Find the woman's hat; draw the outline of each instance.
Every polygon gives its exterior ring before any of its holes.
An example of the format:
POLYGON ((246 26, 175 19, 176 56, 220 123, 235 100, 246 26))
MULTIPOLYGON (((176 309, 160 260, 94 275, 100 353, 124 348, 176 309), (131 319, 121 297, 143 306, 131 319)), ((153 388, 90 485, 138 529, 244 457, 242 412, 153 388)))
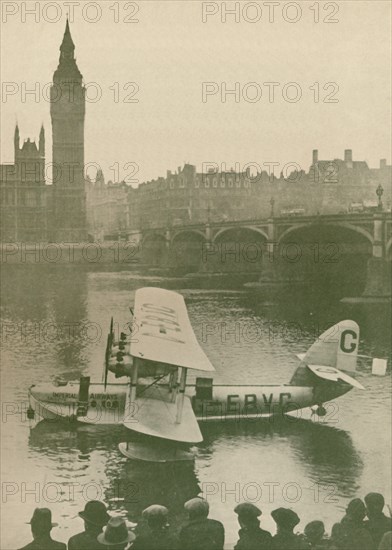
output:
POLYGON ((93 500, 86 503, 84 511, 79 512, 79 516, 84 520, 94 525, 102 527, 107 524, 111 517, 107 512, 107 508, 103 502, 93 500))
POLYGON ((125 519, 120 517, 112 517, 109 521, 107 525, 104 529, 103 533, 99 534, 97 538, 98 542, 104 545, 108 546, 112 546, 124 544, 134 541, 136 537, 134 533, 128 530, 125 519))
POLYGON ((27 523, 39 528, 50 529, 59 525, 56 523, 52 523, 52 517, 51 510, 47 508, 36 508, 30 521, 27 523))

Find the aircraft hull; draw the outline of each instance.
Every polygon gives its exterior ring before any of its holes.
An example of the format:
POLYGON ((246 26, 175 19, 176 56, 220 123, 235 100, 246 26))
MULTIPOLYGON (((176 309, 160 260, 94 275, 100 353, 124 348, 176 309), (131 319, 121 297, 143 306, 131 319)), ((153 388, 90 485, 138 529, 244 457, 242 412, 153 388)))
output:
MULTIPOLYGON (((285 385, 239 386, 218 385, 213 387, 213 394, 212 399, 197 400, 195 386, 187 386, 186 393, 191 399, 193 410, 199 422, 265 418, 273 415, 284 414, 315 405, 316 401, 313 387, 285 385)), ((71 382, 66 385, 58 387, 50 384, 32 386, 29 391, 30 408, 35 412, 36 420, 62 418, 69 419, 91 424, 118 424, 131 421, 135 413, 130 405, 130 410, 126 410, 126 399, 130 384, 108 384, 105 391, 104 385, 100 383, 90 383, 89 398, 86 414, 78 417, 78 398, 79 382, 71 382)), ((351 388, 347 387, 341 392, 334 383, 335 395, 337 396, 351 388)))

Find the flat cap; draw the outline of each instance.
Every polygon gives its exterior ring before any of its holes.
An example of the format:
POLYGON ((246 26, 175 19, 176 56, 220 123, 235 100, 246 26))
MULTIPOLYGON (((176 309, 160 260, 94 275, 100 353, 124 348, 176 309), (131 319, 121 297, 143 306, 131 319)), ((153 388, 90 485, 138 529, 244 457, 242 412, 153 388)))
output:
POLYGON ((185 510, 195 515, 208 515, 209 510, 209 506, 208 502, 204 499, 200 497, 196 497, 187 501, 184 505, 185 510))
POLYGON ((142 512, 143 517, 147 518, 167 518, 169 512, 167 508, 163 506, 159 505, 151 505, 142 512))
POLYGON ((271 515, 276 523, 280 525, 284 525, 292 528, 296 526, 300 522, 300 518, 298 516, 293 510, 285 508, 279 508, 271 512, 271 515))
POLYGON ((260 509, 256 506, 253 504, 249 502, 239 503, 234 509, 234 512, 239 515, 243 516, 254 517, 259 517, 262 513, 260 509))

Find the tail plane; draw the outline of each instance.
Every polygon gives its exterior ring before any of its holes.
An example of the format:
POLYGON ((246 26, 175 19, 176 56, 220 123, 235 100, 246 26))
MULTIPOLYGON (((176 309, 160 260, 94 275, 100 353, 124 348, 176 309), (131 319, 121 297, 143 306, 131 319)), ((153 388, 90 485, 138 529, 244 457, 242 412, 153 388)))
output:
POLYGON ((348 374, 356 371, 359 342, 359 326, 355 321, 349 320, 344 320, 336 324, 321 334, 317 340, 309 349, 305 354, 298 355, 301 363, 293 377, 292 383, 300 380, 300 376, 307 372, 303 370, 305 366, 315 375, 321 379, 332 382, 337 382, 342 381, 350 385, 359 389, 364 389, 362 385, 348 374))
POLYGON ((359 326, 355 321, 349 320, 344 320, 325 331, 301 358, 303 362, 309 365, 320 365, 333 367, 348 372, 355 372, 356 369, 359 343, 359 326))

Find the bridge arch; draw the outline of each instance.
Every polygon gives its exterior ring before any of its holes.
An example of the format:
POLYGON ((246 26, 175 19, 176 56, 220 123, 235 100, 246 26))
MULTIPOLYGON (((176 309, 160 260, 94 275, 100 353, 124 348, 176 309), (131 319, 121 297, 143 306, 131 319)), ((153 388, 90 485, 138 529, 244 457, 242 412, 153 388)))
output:
POLYGON ((176 267, 183 271, 188 273, 192 272, 196 272, 200 269, 206 242, 206 237, 203 231, 191 229, 181 229, 172 236, 170 250, 171 261, 176 267))
POLYGON ((358 295, 362 293, 366 284, 368 260, 372 257, 373 249, 373 236, 365 228, 342 222, 329 222, 313 224, 299 223, 288 228, 281 234, 278 240, 278 252, 282 270, 288 274, 296 273, 320 291, 343 296, 358 295))
POLYGON ((245 230, 252 232, 259 235, 262 235, 266 241, 267 241, 269 237, 268 236, 267 232, 266 232, 260 228, 252 226, 240 225, 242 226, 236 226, 226 227, 219 230, 214 236, 211 242, 215 242, 218 238, 221 239, 224 234, 228 232, 238 231, 245 230))
POLYGON ((208 268, 216 272, 250 274, 259 276, 261 268, 263 255, 266 249, 266 243, 268 239, 267 233, 261 229, 253 226, 241 225, 228 226, 218 230, 212 241, 210 254, 207 256, 208 268))
POLYGON ((284 240, 286 240, 288 235, 293 232, 303 228, 311 229, 312 231, 316 228, 327 227, 339 227, 350 230, 363 236, 372 244, 374 240, 372 234, 368 232, 365 228, 348 223, 342 222, 330 222, 328 223, 312 224, 306 223, 296 224, 288 228, 279 236, 278 240, 278 244, 284 240))
POLYGON ((161 266, 165 262, 166 252, 166 239, 164 235, 160 233, 156 232, 150 232, 142 236, 141 243, 141 254, 142 262, 150 265, 157 266, 161 266))
POLYGON ((171 237, 171 241, 172 243, 177 239, 181 239, 192 236, 193 235, 196 237, 201 237, 204 241, 206 238, 205 234, 206 233, 201 230, 195 229, 182 229, 175 232, 174 233, 171 237))

